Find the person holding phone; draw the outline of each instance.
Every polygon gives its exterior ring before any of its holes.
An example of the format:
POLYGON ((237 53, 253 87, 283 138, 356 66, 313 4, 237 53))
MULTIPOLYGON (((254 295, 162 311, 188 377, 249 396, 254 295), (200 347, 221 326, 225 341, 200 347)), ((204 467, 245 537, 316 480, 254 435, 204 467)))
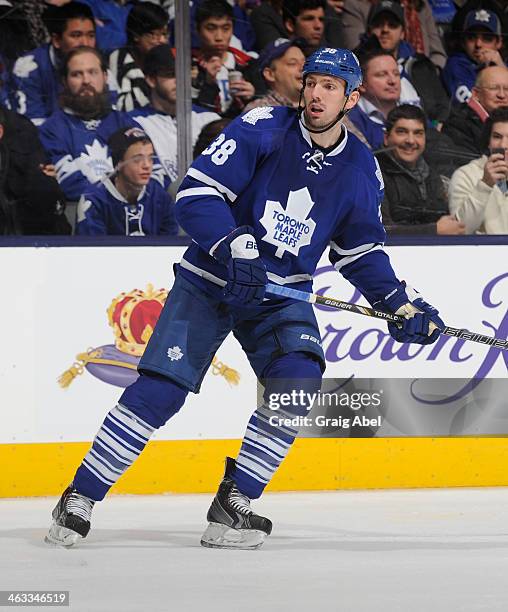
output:
POLYGON ((507 185, 508 171, 508 161, 506 153, 508 149, 508 107, 501 107, 493 112, 485 124, 484 139, 486 154, 457 169, 452 177, 449 190, 449 211, 465 224, 467 234, 479 233, 494 234, 508 234, 508 189, 507 185))

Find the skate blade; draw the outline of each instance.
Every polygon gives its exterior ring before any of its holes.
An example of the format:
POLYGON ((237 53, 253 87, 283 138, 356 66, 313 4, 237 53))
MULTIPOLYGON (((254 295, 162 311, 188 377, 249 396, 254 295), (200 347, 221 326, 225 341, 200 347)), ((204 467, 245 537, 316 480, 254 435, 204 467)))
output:
POLYGON ((51 526, 49 531, 44 540, 49 545, 69 548, 75 545, 78 541, 83 539, 81 535, 74 531, 62 526, 58 525, 54 522, 51 526))
POLYGON ((258 549, 264 543, 267 534, 263 531, 250 529, 234 529, 222 524, 214 523, 210 522, 201 539, 201 545, 205 547, 214 548, 223 548, 251 550, 258 549))

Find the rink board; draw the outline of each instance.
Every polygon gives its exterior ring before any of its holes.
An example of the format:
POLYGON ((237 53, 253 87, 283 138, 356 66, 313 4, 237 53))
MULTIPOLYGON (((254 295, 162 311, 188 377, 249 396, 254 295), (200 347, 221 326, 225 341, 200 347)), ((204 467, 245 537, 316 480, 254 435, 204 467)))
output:
MULTIPOLYGON (((3 271, 4 297, 0 305, 4 354, 0 362, 1 413, 0 444, 0 496, 55 494, 68 482, 108 409, 115 404, 122 389, 113 383, 119 370, 124 378, 128 368, 82 371, 65 390, 57 384, 57 378, 86 350, 114 346, 115 338, 105 313, 112 300, 124 292, 148 287, 169 288, 173 280, 172 265, 180 259, 183 247, 0 248, 0 266, 3 271)), ((503 438, 464 438, 423 438, 298 440, 270 487, 274 490, 301 490, 392 487, 508 485, 508 441, 503 438)), ((192 395, 180 413, 158 432, 139 462, 118 482, 117 492, 147 493, 212 491, 216 486, 226 453, 236 453, 246 423, 255 404, 256 384, 246 359, 234 339, 229 337, 217 353, 218 360, 239 372, 239 386, 231 386, 222 376, 207 374, 199 397, 192 395)), ((506 245, 456 246, 408 246, 387 248, 399 277, 413 283, 430 302, 437 305, 449 325, 466 327, 490 335, 506 337, 508 330, 506 245)), ((470 344, 459 346, 454 338, 438 347, 399 347, 389 352, 387 338, 380 343, 378 330, 386 331, 385 323, 343 312, 317 311, 327 360, 327 377, 442 378, 507 377, 507 362, 482 347, 470 344)), ((314 290, 349 301, 357 300, 354 289, 323 259, 315 277, 314 290)))

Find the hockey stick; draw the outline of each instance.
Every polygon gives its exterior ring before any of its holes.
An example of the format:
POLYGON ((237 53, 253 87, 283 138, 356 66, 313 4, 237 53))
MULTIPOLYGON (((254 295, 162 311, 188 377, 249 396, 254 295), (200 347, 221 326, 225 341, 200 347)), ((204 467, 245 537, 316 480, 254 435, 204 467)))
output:
MULTIPOLYGON (((310 303, 326 306, 336 309, 373 317, 396 323, 404 321, 404 317, 390 313, 383 312, 370 307, 361 306, 336 299, 297 290, 290 288, 268 283, 266 287, 266 292, 272 295, 276 295, 310 303)), ((475 342, 504 350, 508 350, 508 340, 492 337, 462 329, 445 326, 441 331, 442 334, 458 338, 475 342)))

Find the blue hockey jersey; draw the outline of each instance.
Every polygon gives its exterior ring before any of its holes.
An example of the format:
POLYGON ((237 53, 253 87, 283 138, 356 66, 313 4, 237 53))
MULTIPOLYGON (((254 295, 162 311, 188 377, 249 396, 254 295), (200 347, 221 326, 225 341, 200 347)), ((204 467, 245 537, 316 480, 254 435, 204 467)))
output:
POLYGON ((296 111, 285 107, 258 107, 237 118, 195 161, 187 173, 177 195, 176 211, 178 222, 194 241, 185 253, 180 264, 180 272, 192 282, 218 296, 226 281, 226 269, 209 255, 216 244, 239 225, 251 225, 270 281, 306 290, 311 290, 312 276, 323 252, 329 246, 331 263, 372 302, 385 296, 397 286, 398 282, 383 247, 385 232, 381 219, 380 206, 383 195, 383 182, 379 166, 369 150, 344 128, 344 137, 333 150, 325 153, 313 144, 310 133, 300 124, 296 111))
MULTIPOLYGON (((31 119, 35 125, 41 125, 58 107, 58 96, 62 88, 61 79, 59 73, 59 59, 54 47, 49 44, 45 44, 17 58, 13 68, 13 95, 15 103, 15 110, 31 119)), ((112 103, 116 102, 118 96, 117 91, 118 87, 111 73, 108 78, 108 83, 111 93, 112 103)))
MULTIPOLYGON (((177 178, 177 126, 176 119, 169 115, 156 110, 151 106, 146 106, 142 108, 132 110, 128 114, 129 121, 136 127, 141 127, 148 135, 153 143, 158 162, 162 168, 163 180, 166 187, 177 178)), ((193 147, 202 129, 206 124, 221 118, 217 113, 212 112, 197 105, 193 105, 191 119, 192 143, 193 147)))
POLYGON ((113 170, 112 162, 107 145, 108 138, 118 129, 125 126, 124 115, 117 111, 112 111, 102 119, 85 121, 67 111, 57 110, 39 129, 41 141, 51 161, 56 167, 57 179, 68 200, 78 201, 82 195, 90 192, 90 186, 103 178, 113 170))
POLYGON ((102 183, 95 187, 86 195, 82 196, 78 204, 76 232, 79 235, 119 235, 134 236, 157 235, 175 235, 179 231, 175 219, 173 202, 167 193, 158 182, 151 179, 139 196, 135 205, 129 204, 116 188, 113 182, 109 179, 105 179, 102 183))
POLYGON ((478 73, 479 66, 464 53, 456 53, 449 57, 443 70, 442 76, 443 82, 451 98, 454 103, 462 103, 466 102, 470 99, 472 92, 478 73))

